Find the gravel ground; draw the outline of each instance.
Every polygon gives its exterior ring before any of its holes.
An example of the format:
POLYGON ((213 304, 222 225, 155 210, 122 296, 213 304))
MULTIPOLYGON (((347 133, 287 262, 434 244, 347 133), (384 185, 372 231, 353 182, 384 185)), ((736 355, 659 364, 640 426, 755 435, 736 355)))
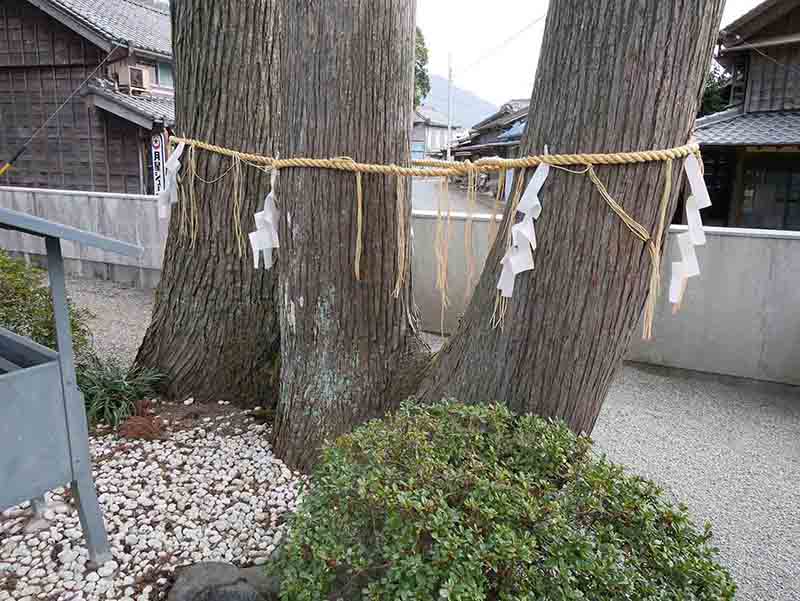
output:
POLYGON ((698 521, 710 520, 714 527, 714 539, 739 588, 737 600, 797 601, 800 597, 800 388, 629 363, 617 376, 593 434, 598 446, 614 460, 661 484, 677 500, 686 503, 698 521))
MULTIPOLYGON (((627 364, 618 373, 593 435, 598 447, 616 461, 661 484, 675 500, 686 503, 698 521, 711 520, 723 563, 730 568, 739 587, 737 599, 748 601, 797 601, 800 597, 800 388, 639 365, 627 364)), ((99 351, 132 358, 146 329, 152 305, 152 294, 105 282, 71 279, 67 285, 74 302, 94 312, 93 326, 99 351)), ((212 465, 254 465, 253 452, 279 472, 260 431, 249 429, 234 439, 221 439, 214 433, 189 433, 182 444, 193 444, 213 455, 212 465)), ((253 539, 263 527, 253 528, 258 510, 253 504, 251 513, 242 513, 241 531, 234 529, 225 539, 235 541, 231 554, 240 564, 257 558, 269 540, 253 539), (237 543, 239 535, 252 537, 237 543)), ((183 553, 177 561, 189 561, 192 550, 206 557, 228 557, 217 548, 205 550, 200 543, 180 541, 174 533, 159 533, 171 548, 183 553)), ((98 485, 115 487, 114 500, 129 485, 126 474, 100 463, 98 485)), ((144 492, 143 486, 156 486, 147 492, 168 508, 177 491, 165 484, 147 484, 130 475, 132 490, 144 492)), ((170 456, 181 448, 180 440, 160 443, 140 443, 136 457, 147 457, 164 450, 170 456)), ((46 568, 42 583, 54 577, 45 557, 53 542, 45 535, 39 544, 38 569, 46 568)), ((0 572, 11 560, 7 527, 0 525, 0 572)), ((224 512, 215 499, 228 492, 218 491, 196 506, 198 512, 224 512)), ((91 442, 96 455, 104 455, 102 449, 118 448, 119 441, 109 437, 91 442)), ((116 591, 129 592, 119 581, 124 571, 118 564, 111 579, 116 591)), ((55 515, 67 528, 74 529, 77 518, 55 515)), ((217 471, 206 472, 214 485, 226 487, 217 471)), ((187 528, 204 539, 211 534, 200 525, 187 528)), ((114 534, 133 527, 123 519, 123 524, 114 523, 114 534)), ((178 490, 187 491, 198 485, 186 478, 178 490)), ((185 511, 178 511, 169 521, 190 520, 185 511)), ((263 484, 249 477, 244 479, 252 491, 263 484)), ((145 555, 134 562, 135 567, 154 562, 145 555)), ((116 515, 112 505, 104 504, 107 517, 116 515)), ((49 536, 56 537, 64 528, 50 529, 49 536)), ((0 601, 7 599, 0 581, 0 601)), ((86 563, 78 546, 78 563, 86 563)), ((432 335, 428 341, 435 347, 439 341, 432 335)), ((144 528, 159 528, 158 524, 145 523, 144 528)), ((159 478, 163 468, 152 467, 159 478)), ((24 599, 17 591, 9 598, 24 599)))
POLYGON ((95 479, 109 537, 113 559, 99 567, 90 566, 76 510, 65 497, 63 488, 47 494, 48 508, 43 519, 34 519, 23 506, 0 513, 0 601, 44 599, 55 601, 101 600, 142 601, 162 599, 176 567, 204 560, 228 561, 240 566, 265 563, 282 536, 284 513, 295 509, 301 477, 293 473, 271 454, 265 425, 250 422, 247 413, 231 412, 213 417, 192 417, 196 427, 174 429, 164 440, 148 441, 121 440, 116 435, 92 436, 91 443, 95 479))
POLYGON ((69 296, 76 305, 89 310, 94 317, 89 322, 94 334, 94 346, 102 356, 115 356, 127 363, 132 362, 149 323, 153 305, 153 291, 136 289, 109 281, 69 278, 66 283, 69 296))

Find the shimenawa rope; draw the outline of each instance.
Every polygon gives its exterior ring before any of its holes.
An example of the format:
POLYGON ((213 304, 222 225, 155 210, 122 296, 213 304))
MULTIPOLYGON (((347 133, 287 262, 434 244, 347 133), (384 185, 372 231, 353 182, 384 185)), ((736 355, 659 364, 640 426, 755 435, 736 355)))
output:
MULTIPOLYGON (((489 157, 473 162, 459 162, 432 160, 413 161, 411 167, 381 164, 359 163, 348 157, 320 159, 300 157, 285 159, 238 151, 194 139, 174 136, 169 139, 172 145, 183 143, 191 147, 190 160, 192 174, 191 205, 195 204, 193 182, 196 175, 195 150, 200 149, 232 158, 234 178, 234 227, 240 254, 244 246, 240 220, 241 202, 241 162, 263 170, 270 168, 275 171, 284 168, 316 168, 354 172, 356 176, 357 226, 354 271, 356 279, 360 281, 360 265, 362 253, 363 207, 362 173, 393 175, 397 177, 398 271, 393 294, 396 298, 404 281, 406 267, 405 210, 405 192, 401 177, 443 177, 466 176, 468 181, 468 199, 470 210, 465 227, 465 248, 467 256, 467 290, 470 290, 474 274, 474 259, 472 251, 472 217, 477 191, 477 174, 498 172, 503 182, 499 182, 495 206, 499 203, 507 169, 521 169, 512 201, 511 216, 505 223, 506 244, 511 244, 510 227, 525 184, 525 169, 544 163, 560 168, 568 166, 586 166, 585 171, 563 170, 578 174, 585 173, 608 205, 630 231, 646 245, 651 261, 649 291, 644 314, 644 339, 652 337, 652 326, 660 283, 661 248, 672 183, 672 160, 700 154, 698 144, 692 143, 670 149, 608 153, 548 154, 508 159, 489 157), (657 234, 655 238, 614 200, 594 170, 595 165, 622 165, 657 161, 665 162, 665 185, 660 204, 657 234)), ((437 284, 442 294, 442 322, 447 299, 447 251, 450 223, 448 206, 448 232, 446 241, 437 226, 437 258, 440 266, 437 276, 437 284)), ((495 327, 502 326, 508 301, 498 295, 491 320, 495 327)), ((182 207, 182 216, 193 238, 198 230, 196 207, 191 206, 192 215, 186 215, 186 207, 182 207)), ((438 216, 441 222, 441 201, 438 216)), ((495 228, 490 224, 490 236, 495 228)))

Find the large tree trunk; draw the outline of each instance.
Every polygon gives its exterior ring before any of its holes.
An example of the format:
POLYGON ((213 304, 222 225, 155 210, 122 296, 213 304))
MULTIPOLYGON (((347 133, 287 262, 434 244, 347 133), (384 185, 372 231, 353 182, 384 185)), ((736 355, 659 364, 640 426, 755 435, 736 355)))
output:
MULTIPOLYGON (((415 388, 423 354, 412 324, 410 288, 404 285, 398 298, 391 296, 397 272, 396 178, 389 176, 363 174, 364 235, 360 282, 353 276, 357 222, 355 174, 315 169, 287 169, 280 172, 276 190, 282 214, 280 266, 282 382, 275 432, 275 453, 294 467, 306 468, 312 464, 323 441, 349 430, 353 425, 393 408, 415 388)), ((288 157, 316 157, 349 156, 360 162, 407 164, 409 156, 409 128, 413 104, 414 0, 350 0, 339 2, 288 0, 282 3, 284 30, 281 101, 286 110, 282 121, 281 154, 288 157)), ((407 235, 411 203, 405 207, 407 235)))
MULTIPOLYGON (((243 403, 272 403, 278 384, 279 331, 275 271, 255 270, 246 235, 254 228, 253 215, 261 206, 269 187, 269 176, 246 166, 242 168, 240 213, 234 214, 234 172, 215 183, 194 182, 199 210, 199 227, 193 247, 191 238, 180 233, 182 205, 173 208, 162 273, 151 323, 136 359, 141 364, 159 369, 166 374, 163 391, 167 396, 180 398, 192 395, 199 400, 231 399, 243 403), (238 219, 244 233, 245 251, 240 257, 235 228, 238 219)), ((275 3, 271 0, 172 0, 173 43, 176 68, 176 132, 220 145, 266 154, 273 152, 277 107, 277 25, 275 3)), ((197 152, 197 172, 204 180, 213 180, 230 167, 230 161, 212 153, 197 152)), ((185 193, 190 179, 190 152, 185 150, 181 174, 185 193)))
MULTIPOLYGON (((512 410, 564 418, 574 431, 592 431, 612 378, 640 318, 647 291, 650 254, 612 212, 586 177, 552 169, 540 196, 544 209, 536 225, 539 246, 534 254, 536 269, 518 276, 502 329, 492 329, 491 316, 505 243, 499 239, 492 248, 479 284, 458 330, 434 362, 421 387, 421 397, 431 400, 452 396, 468 402, 503 400, 512 410)), ((546 143, 551 153, 602 152, 664 148, 685 144, 691 132, 724 0, 560 0, 550 4, 525 137, 521 145, 521 155, 542 153, 546 143)), ((640 223, 654 233, 664 182, 664 163, 649 163, 636 166, 596 168, 611 194, 640 223)), ((679 186, 675 184, 668 215, 672 215, 679 186)), ((683 169, 680 160, 672 166, 678 182, 683 169)))

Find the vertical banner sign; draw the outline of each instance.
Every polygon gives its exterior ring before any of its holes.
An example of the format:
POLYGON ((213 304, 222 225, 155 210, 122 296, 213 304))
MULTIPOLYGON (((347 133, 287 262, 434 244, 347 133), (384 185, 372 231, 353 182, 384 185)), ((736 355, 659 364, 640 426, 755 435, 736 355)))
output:
POLYGON ((154 194, 157 195, 165 189, 166 185, 164 172, 166 139, 164 132, 153 135, 151 139, 151 149, 152 167, 154 187, 154 194))

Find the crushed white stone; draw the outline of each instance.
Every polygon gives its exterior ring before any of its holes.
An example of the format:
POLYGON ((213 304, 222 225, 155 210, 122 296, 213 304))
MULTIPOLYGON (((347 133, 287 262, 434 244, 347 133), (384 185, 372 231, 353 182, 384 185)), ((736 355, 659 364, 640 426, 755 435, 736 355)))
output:
MULTIPOLYGON (((227 561, 239 565, 265 564, 283 534, 285 513, 295 510, 304 478, 290 471, 270 452, 268 426, 251 423, 227 435, 201 427, 171 433, 164 441, 130 441, 111 435, 91 438, 94 477, 105 520, 113 559, 98 567, 90 566, 76 509, 66 503, 63 488, 47 494, 47 525, 29 533, 25 529, 33 517, 25 504, 0 513, 0 601, 38 599, 57 601, 101 600, 146 601, 161 596, 166 575, 179 566, 205 560, 227 561)), ((229 425, 225 419, 215 421, 218 426, 229 425)))

